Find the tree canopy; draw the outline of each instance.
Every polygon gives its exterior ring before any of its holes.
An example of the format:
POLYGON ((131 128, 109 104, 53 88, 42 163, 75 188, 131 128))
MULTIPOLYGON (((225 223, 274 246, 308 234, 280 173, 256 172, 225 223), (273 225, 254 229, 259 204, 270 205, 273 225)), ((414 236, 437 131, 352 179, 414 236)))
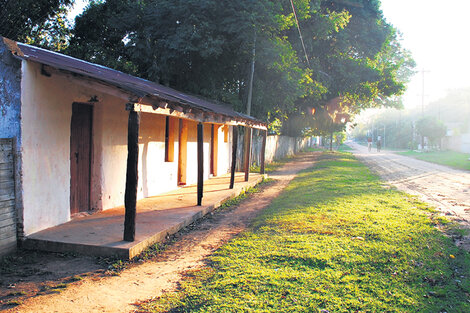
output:
POLYGON ((427 137, 429 141, 432 145, 439 143, 440 139, 446 135, 447 128, 442 122, 437 120, 437 118, 429 116, 425 116, 416 122, 416 129, 418 134, 422 136, 427 137))
POLYGON ((291 1, 253 0, 109 0, 92 2, 84 13, 76 19, 73 35, 67 54, 108 66, 191 93, 230 104, 239 111, 245 110, 253 51, 255 51, 255 65, 252 115, 281 126, 284 133, 297 134, 306 129, 330 130, 332 126, 341 128, 354 114, 365 108, 381 106, 398 106, 397 102, 386 100, 402 93, 413 63, 409 54, 401 48, 396 30, 382 18, 379 0, 295 0, 291 1), (312 115, 313 109, 317 112, 317 116, 312 115))
POLYGON ((69 25, 67 25, 66 16, 67 10, 76 0, 0 0, 0 35, 10 39, 36 45, 46 46, 55 50, 60 50, 64 49, 68 42, 68 37, 70 33, 69 25))

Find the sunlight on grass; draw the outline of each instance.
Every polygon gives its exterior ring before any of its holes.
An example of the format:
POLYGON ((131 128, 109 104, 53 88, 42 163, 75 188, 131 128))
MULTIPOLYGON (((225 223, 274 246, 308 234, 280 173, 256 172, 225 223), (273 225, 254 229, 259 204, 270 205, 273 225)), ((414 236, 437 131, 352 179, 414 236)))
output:
POLYGON ((450 238, 443 235, 435 226, 446 227, 447 221, 434 214, 432 210, 415 198, 391 189, 384 189, 376 176, 348 153, 324 153, 314 167, 301 173, 273 203, 254 221, 252 228, 225 245, 209 258, 209 265, 201 270, 190 271, 182 281, 179 290, 143 305, 142 312, 368 312, 470 312, 468 274, 470 263, 469 255, 455 246, 450 238))
MULTIPOLYGON (((281 159, 270 162, 265 164, 265 173, 269 173, 273 172, 277 170, 288 162, 292 160, 295 156, 288 156, 281 159)), ((254 165, 250 167, 250 172, 256 173, 260 173, 260 166, 258 165, 254 165)))
POLYGON ((397 154, 411 157, 429 162, 448 166, 453 167, 459 169, 470 170, 470 159, 469 161, 470 154, 466 153, 462 153, 448 150, 448 151, 419 152, 412 151, 402 152, 397 154))

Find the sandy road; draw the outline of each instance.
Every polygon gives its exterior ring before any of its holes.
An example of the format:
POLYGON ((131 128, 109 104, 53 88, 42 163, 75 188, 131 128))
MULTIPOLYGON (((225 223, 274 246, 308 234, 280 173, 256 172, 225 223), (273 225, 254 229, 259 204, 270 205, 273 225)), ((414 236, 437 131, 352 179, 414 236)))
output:
POLYGON ((417 195, 423 200, 434 205, 438 208, 445 214, 454 216, 456 220, 470 227, 470 172, 451 168, 384 151, 377 153, 375 149, 370 152, 368 152, 366 147, 353 143, 349 145, 354 149, 353 153, 386 181, 399 189, 411 194, 417 195))

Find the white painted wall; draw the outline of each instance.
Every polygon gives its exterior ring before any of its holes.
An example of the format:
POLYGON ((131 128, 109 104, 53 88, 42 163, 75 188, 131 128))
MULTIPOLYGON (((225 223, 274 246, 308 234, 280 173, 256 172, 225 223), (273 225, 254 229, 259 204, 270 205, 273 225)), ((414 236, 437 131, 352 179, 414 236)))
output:
POLYGON ((223 126, 218 128, 218 175, 226 174, 230 172, 231 164, 231 155, 232 151, 231 136, 231 127, 228 127, 228 138, 227 142, 224 142, 224 135, 223 126))
POLYGON ((141 120, 139 138, 139 174, 138 197, 139 199, 159 194, 177 188, 178 151, 178 121, 175 122, 175 128, 169 131, 173 131, 175 137, 174 146, 174 162, 165 162, 165 116, 150 114, 141 114, 141 120))
MULTIPOLYGON (((91 207, 103 211, 123 204, 124 200, 127 154, 127 124, 128 112, 124 110, 126 101, 95 90, 83 84, 77 84, 77 78, 53 73, 50 78, 40 74, 40 65, 31 62, 23 61, 22 73, 22 116, 21 127, 23 135, 22 158, 23 162, 24 228, 26 235, 66 222, 70 220, 70 136, 71 110, 73 102, 86 102, 95 95, 100 101, 94 104, 93 115, 93 147, 91 189, 91 207)), ((178 144, 177 127, 175 132, 174 162, 164 162, 165 117, 142 112, 139 139, 139 176, 138 195, 139 199, 160 194, 177 188, 178 144)), ((187 184, 195 184, 197 180, 197 122, 188 121, 187 170, 187 184)), ((231 142, 223 143, 224 135, 220 126, 219 131, 218 174, 227 173, 230 168, 231 142)), ((210 146, 211 128, 210 124, 204 124, 204 178, 208 179, 210 168, 210 146)))
POLYGON ((21 125, 23 140, 21 152, 23 180, 24 229, 25 235, 68 221, 70 217, 70 128, 72 103, 75 101, 80 102, 85 102, 93 95, 103 96, 74 84, 71 78, 55 75, 48 77, 40 74, 40 65, 32 62, 22 61, 22 93, 21 100, 22 104, 21 125))

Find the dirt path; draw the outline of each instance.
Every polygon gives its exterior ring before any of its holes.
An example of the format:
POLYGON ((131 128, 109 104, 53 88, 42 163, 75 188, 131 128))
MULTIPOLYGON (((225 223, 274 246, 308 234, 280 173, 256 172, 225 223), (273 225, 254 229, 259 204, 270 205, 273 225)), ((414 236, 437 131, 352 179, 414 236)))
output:
POLYGON ((213 253, 216 249, 242 231, 246 229, 252 219, 278 195, 296 175, 300 170, 310 167, 318 154, 309 153, 298 157, 284 166, 276 172, 270 175, 275 181, 258 193, 243 202, 234 209, 218 212, 194 226, 191 230, 187 230, 179 234, 179 238, 162 253, 157 260, 136 265, 123 271, 119 276, 94 278, 90 277, 70 286, 58 294, 40 296, 28 299, 21 305, 6 312, 131 312, 135 310, 134 303, 161 295, 163 291, 174 289, 184 271, 202 266, 206 257, 213 253))
MULTIPOLYGON (((354 149, 353 153, 363 161, 373 170, 379 174, 385 181, 408 193, 417 195, 423 200, 434 205, 447 215, 452 216, 459 222, 464 225, 470 227, 470 172, 451 168, 384 151, 377 153, 374 149, 369 153, 366 147, 356 144, 349 145, 354 149)), ((470 248, 466 242, 466 248, 470 248)))

